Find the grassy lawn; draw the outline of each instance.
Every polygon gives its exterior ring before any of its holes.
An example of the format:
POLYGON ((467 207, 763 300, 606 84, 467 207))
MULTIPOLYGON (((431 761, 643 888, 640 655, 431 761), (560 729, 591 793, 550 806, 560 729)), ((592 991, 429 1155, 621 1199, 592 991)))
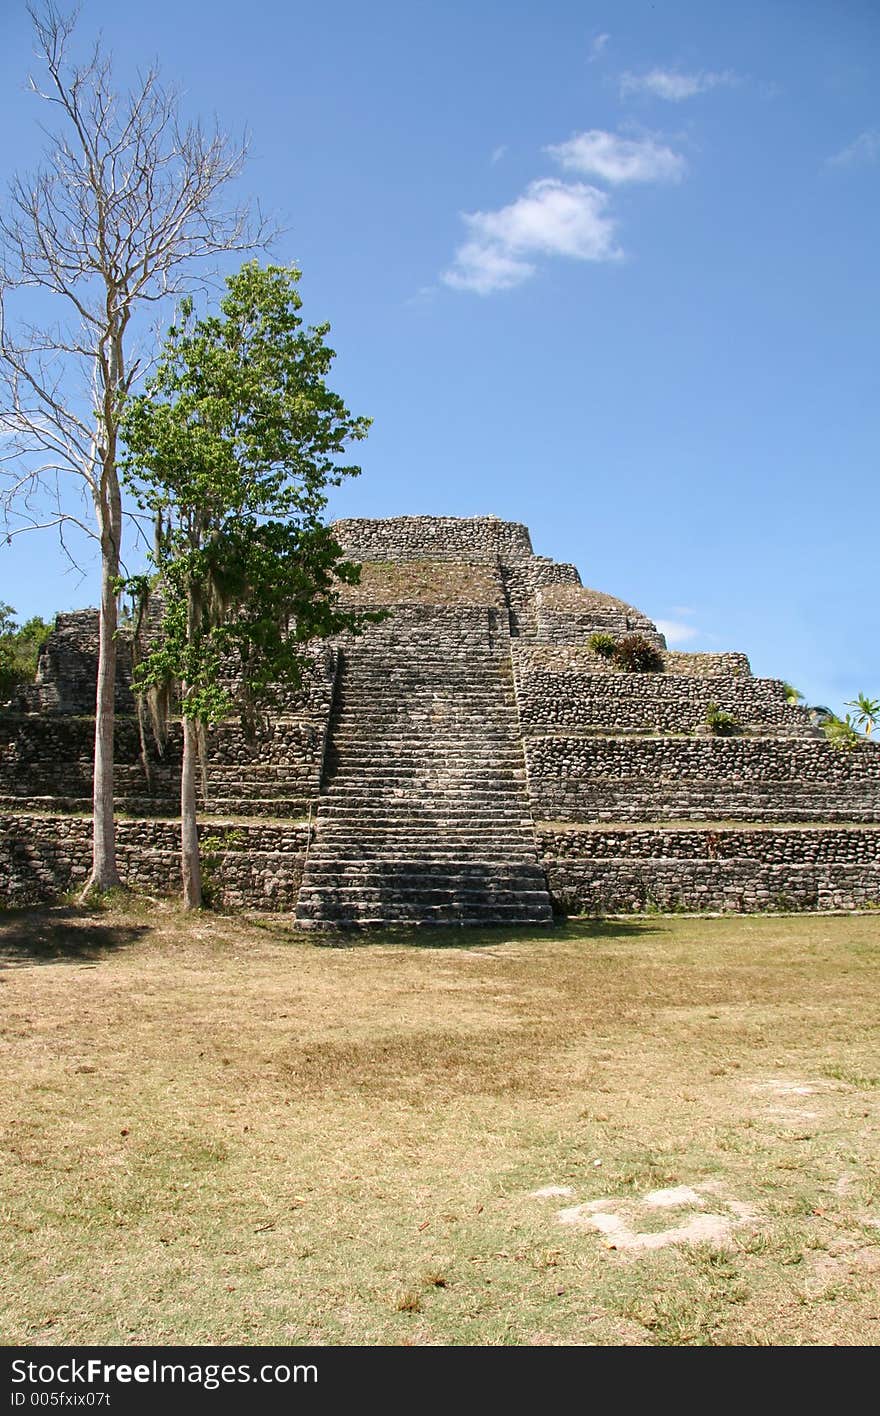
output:
POLYGON ((99 913, 63 908, 0 914, 1 1168, 0 1332, 7 1343, 705 1344, 876 1343, 880 1340, 880 1051, 877 1038, 880 919, 866 916, 588 922, 535 935, 507 930, 377 937, 334 949, 275 920, 185 919, 170 905, 145 905, 99 913))

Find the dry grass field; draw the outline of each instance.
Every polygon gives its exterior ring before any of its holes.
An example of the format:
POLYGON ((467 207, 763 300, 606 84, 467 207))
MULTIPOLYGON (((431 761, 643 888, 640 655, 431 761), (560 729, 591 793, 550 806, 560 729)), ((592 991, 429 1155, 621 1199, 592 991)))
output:
POLYGON ((876 1344, 880 1338, 880 1051, 877 1038, 880 918, 652 919, 571 924, 546 932, 387 935, 338 947, 288 931, 280 920, 185 919, 170 904, 144 903, 93 913, 63 908, 0 914, 0 1022, 2 1026, 0 1332, 5 1343, 634 1344, 876 1344))

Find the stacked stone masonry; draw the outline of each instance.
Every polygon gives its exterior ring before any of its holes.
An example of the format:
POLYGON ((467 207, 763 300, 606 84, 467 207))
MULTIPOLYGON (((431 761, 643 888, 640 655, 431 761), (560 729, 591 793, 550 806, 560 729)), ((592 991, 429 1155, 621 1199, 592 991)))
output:
MULTIPOLYGON (((404 517, 336 522, 334 531, 347 556, 362 564, 361 584, 340 591, 352 608, 388 610, 387 618, 357 635, 316 646, 302 690, 282 692, 253 741, 232 721, 211 732, 201 830, 212 899, 226 906, 290 912, 302 927, 492 923, 544 925, 556 911, 848 909, 880 905, 880 746, 866 742, 851 751, 835 750, 776 680, 754 678, 743 655, 670 652, 652 620, 624 600, 583 586, 575 566, 534 555, 527 527, 494 518, 404 517), (662 673, 624 673, 589 647, 597 630, 614 638, 640 633, 661 651, 662 673), (734 716, 734 736, 713 737, 707 720, 712 706, 734 716)), ((0 897, 14 903, 59 896, 85 880, 88 868, 97 615, 87 611, 60 617, 41 655, 36 684, 0 715, 0 897)), ((175 729, 162 753, 148 741, 143 755, 131 689, 131 659, 122 636, 117 691, 116 775, 121 869, 127 882, 154 893, 176 889, 180 735, 175 729)))

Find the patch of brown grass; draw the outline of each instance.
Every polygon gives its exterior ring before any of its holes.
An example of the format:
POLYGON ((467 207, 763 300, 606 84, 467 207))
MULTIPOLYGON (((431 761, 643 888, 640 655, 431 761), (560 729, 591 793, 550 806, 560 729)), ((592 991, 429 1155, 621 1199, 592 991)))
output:
POLYGON ((873 1177, 880 1117, 876 1070, 878 929, 870 917, 627 921, 576 924, 531 938, 527 930, 392 934, 332 949, 273 920, 191 919, 157 903, 92 912, 62 908, 0 915, 1 1179, 0 1327, 10 1343, 627 1343, 876 1342, 880 1199, 873 1177), (648 1190, 686 1184, 750 1206, 756 1215, 721 1249, 673 1246, 635 1256, 607 1250, 600 1235, 558 1224, 558 1206, 604 1197, 631 1209, 648 1190), (552 1183, 571 1186, 573 1200, 534 1199, 531 1192, 552 1183))

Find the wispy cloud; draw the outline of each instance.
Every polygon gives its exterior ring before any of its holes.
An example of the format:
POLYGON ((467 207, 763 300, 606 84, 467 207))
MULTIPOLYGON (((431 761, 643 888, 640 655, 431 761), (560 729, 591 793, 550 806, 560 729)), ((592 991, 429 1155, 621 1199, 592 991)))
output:
POLYGON ((427 285, 421 287, 414 295, 409 297, 404 303, 408 307, 417 309, 429 307, 435 299, 438 293, 438 287, 435 285, 427 285))
POLYGON ((608 194, 590 185, 545 178, 532 182, 521 196, 502 209, 462 214, 469 236, 456 250, 453 264, 441 277, 447 286, 484 295, 518 286, 535 274, 537 256, 564 257, 581 261, 605 262, 619 259, 622 254, 614 239, 614 222, 608 214, 608 194))
POLYGON ((588 59, 590 63, 596 62, 603 54, 610 39, 609 33, 600 33, 594 37, 591 43, 588 59))
POLYGON ((576 134, 565 142, 545 149, 564 169, 599 178, 616 185, 629 182, 679 182, 687 169, 684 158, 652 137, 630 139, 607 131, 595 129, 576 134))
POLYGON ((854 141, 837 153, 827 159, 829 165, 847 167, 870 165, 880 160, 880 129, 868 129, 859 134, 854 141))
POLYGON ((736 76, 730 71, 719 72, 703 71, 688 73, 656 67, 643 74, 625 72, 620 78, 620 92, 623 97, 633 93, 646 93, 667 101, 679 102, 719 87, 730 86, 737 82, 736 76))
POLYGON ((664 635, 669 646, 673 647, 690 642, 699 635, 699 630, 692 625, 683 622, 661 619, 655 621, 658 630, 664 635))

